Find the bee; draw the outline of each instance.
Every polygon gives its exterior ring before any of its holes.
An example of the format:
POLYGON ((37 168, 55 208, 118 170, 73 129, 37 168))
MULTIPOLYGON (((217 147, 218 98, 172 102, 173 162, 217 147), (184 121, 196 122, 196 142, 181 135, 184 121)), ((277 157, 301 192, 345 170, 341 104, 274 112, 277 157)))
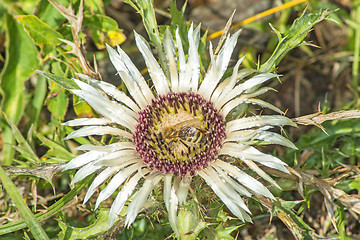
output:
POLYGON ((199 143, 203 143, 206 140, 208 133, 201 124, 201 120, 197 119, 192 119, 190 120, 186 120, 174 125, 169 126, 164 128, 161 133, 163 142, 170 146, 174 143, 181 143, 187 147, 194 146, 199 143))

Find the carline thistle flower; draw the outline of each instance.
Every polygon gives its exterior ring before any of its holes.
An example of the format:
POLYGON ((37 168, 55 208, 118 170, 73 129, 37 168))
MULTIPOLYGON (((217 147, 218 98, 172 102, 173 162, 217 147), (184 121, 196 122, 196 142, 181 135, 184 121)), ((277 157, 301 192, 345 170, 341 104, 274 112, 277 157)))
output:
POLYGON ((163 46, 169 71, 168 79, 153 55, 147 42, 135 32, 136 44, 144 59, 155 90, 151 89, 144 78, 123 50, 118 46, 117 51, 108 46, 110 59, 127 88, 130 97, 109 83, 92 79, 84 75, 78 75, 87 82, 74 79, 79 88, 71 91, 85 100, 102 118, 85 118, 68 121, 65 126, 83 126, 68 135, 66 139, 96 135, 110 135, 118 141, 104 146, 84 145, 77 148, 86 152, 67 163, 64 170, 79 168, 72 181, 73 185, 96 171, 97 175, 90 186, 84 200, 85 204, 98 187, 107 182, 97 199, 95 208, 119 189, 109 213, 109 224, 113 225, 130 196, 135 194, 128 206, 125 222, 125 226, 130 226, 154 188, 162 180, 165 206, 168 212, 170 225, 177 233, 177 206, 186 202, 192 178, 199 176, 206 182, 232 213, 242 221, 251 221, 249 209, 241 196, 250 197, 254 194, 274 199, 273 195, 262 183, 227 161, 229 159, 239 160, 264 179, 275 186, 279 187, 275 181, 260 168, 259 164, 287 173, 286 164, 277 158, 261 152, 251 145, 256 140, 271 144, 280 144, 292 148, 296 148, 289 140, 276 133, 267 131, 275 126, 295 125, 291 120, 281 115, 250 116, 238 118, 229 115, 241 104, 255 104, 283 113, 277 107, 255 98, 272 88, 258 86, 275 77, 273 73, 260 73, 246 80, 242 79, 255 71, 238 71, 242 60, 238 59, 230 77, 222 78, 227 68, 240 31, 227 38, 216 57, 210 44, 211 64, 205 76, 200 76, 200 64, 198 51, 200 35, 200 27, 195 29, 191 26, 188 32, 189 51, 186 57, 178 30, 175 35, 175 42, 168 29, 164 35, 163 46))

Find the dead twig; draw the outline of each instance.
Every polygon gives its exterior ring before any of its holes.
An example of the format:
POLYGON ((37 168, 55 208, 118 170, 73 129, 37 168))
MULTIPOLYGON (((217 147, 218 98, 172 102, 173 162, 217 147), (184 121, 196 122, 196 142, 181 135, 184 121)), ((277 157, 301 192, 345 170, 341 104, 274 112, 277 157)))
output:
POLYGON ((346 110, 343 110, 339 111, 326 114, 322 114, 322 112, 319 112, 299 117, 291 119, 296 123, 302 125, 314 125, 318 127, 324 131, 327 134, 324 127, 321 125, 324 121, 341 119, 345 119, 360 118, 360 110, 352 110, 344 111, 346 110))

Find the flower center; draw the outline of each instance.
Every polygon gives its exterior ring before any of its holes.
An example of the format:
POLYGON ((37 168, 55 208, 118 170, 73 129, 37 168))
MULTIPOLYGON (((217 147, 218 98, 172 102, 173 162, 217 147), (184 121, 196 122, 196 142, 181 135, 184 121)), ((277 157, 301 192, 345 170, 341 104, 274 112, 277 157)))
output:
POLYGON ((133 135, 136 148, 145 163, 152 169, 182 175, 190 174, 193 175, 197 171, 207 166, 209 162, 213 161, 217 155, 218 151, 225 136, 225 125, 222 117, 214 107, 212 103, 205 100, 198 94, 190 93, 170 93, 165 96, 159 96, 157 100, 153 100, 151 105, 139 113, 139 122, 133 135))

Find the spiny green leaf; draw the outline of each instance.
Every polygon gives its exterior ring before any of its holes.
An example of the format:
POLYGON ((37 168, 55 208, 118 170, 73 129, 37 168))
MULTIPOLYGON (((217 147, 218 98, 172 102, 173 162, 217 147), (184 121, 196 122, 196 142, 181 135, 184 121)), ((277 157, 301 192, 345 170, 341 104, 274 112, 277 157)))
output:
POLYGON ((298 202, 298 201, 293 202, 285 201, 280 199, 274 206, 274 211, 276 211, 277 215, 281 220, 288 228, 297 239, 305 239, 307 240, 314 239, 315 235, 315 231, 311 228, 298 216, 294 213, 292 209, 298 202))
POLYGON ((18 144, 18 145, 14 147, 18 152, 20 152, 23 157, 28 160, 32 162, 37 163, 40 161, 36 154, 33 150, 32 148, 23 136, 19 130, 16 125, 15 125, 8 119, 6 115, 5 116, 7 122, 11 128, 13 136, 14 136, 18 144))
POLYGON ((39 133, 35 133, 37 138, 47 147, 50 148, 51 153, 48 152, 44 157, 57 156, 61 156, 62 162, 65 160, 70 160, 76 156, 73 154, 61 145, 58 143, 54 141, 47 138, 41 134, 39 133))
POLYGON ((223 223, 220 223, 216 228, 214 232, 215 232, 216 236, 215 240, 216 239, 233 240, 235 239, 231 236, 231 233, 239 228, 241 226, 228 226, 224 227, 223 223))
POLYGON ((331 12, 327 11, 322 11, 322 10, 315 14, 312 13, 306 14, 306 9, 301 16, 293 22, 292 26, 290 27, 288 31, 282 34, 277 30, 273 27, 272 28, 276 34, 279 42, 271 57, 265 63, 260 66, 259 70, 263 72, 269 72, 273 71, 278 64, 290 50, 303 44, 304 44, 304 39, 307 35, 312 29, 314 25, 326 19, 331 12))
POLYGON ((186 22, 183 15, 186 7, 186 3, 185 3, 180 11, 178 10, 175 2, 171 0, 169 3, 170 9, 169 9, 171 16, 171 30, 174 35, 176 29, 178 28, 179 30, 179 34, 183 42, 186 42, 188 29, 186 22))
POLYGON ((39 70, 37 70, 35 71, 42 75, 48 78, 49 79, 54 81, 59 84, 65 88, 69 90, 74 89, 79 89, 79 88, 75 83, 73 80, 60 76, 56 76, 56 75, 39 70))

